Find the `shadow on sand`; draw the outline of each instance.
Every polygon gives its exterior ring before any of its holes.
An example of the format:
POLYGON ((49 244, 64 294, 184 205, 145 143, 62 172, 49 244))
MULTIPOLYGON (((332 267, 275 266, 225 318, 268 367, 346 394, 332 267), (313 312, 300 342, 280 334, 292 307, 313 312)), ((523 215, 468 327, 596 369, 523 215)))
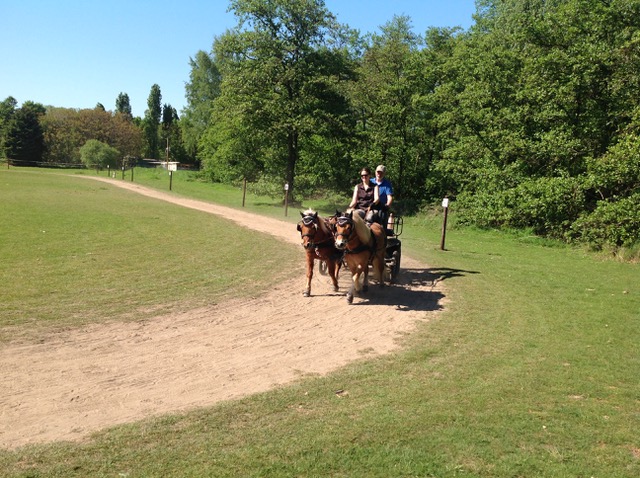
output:
POLYGON ((475 274, 479 272, 444 268, 434 269, 402 269, 395 283, 381 288, 373 281, 369 286, 369 290, 359 296, 360 300, 354 301, 354 305, 375 305, 394 306, 399 310, 428 312, 442 310, 441 300, 446 296, 436 288, 439 282, 456 277, 461 277, 471 274, 475 274))

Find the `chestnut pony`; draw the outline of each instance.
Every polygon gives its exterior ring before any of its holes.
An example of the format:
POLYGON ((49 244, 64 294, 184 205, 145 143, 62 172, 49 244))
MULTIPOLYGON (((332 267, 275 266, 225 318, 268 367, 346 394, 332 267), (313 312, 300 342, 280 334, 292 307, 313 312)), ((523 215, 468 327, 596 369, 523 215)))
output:
POLYGON ((318 216, 318 213, 312 210, 308 210, 304 212, 300 212, 302 219, 297 225, 297 230, 301 233, 302 243, 306 253, 307 272, 306 275, 306 285, 303 295, 307 298, 311 293, 311 282, 313 275, 314 264, 316 260, 325 262, 334 287, 334 291, 338 291, 338 276, 340 268, 342 264, 342 252, 335 247, 333 235, 325 219, 318 216))
POLYGON ((334 234, 336 248, 345 251, 344 259, 352 275, 352 285, 346 296, 348 302, 352 304, 354 293, 362 291, 366 292, 368 288, 368 266, 372 263, 374 276, 382 288, 384 284, 385 251, 386 247, 386 232, 380 224, 374 223, 369 227, 359 215, 349 211, 349 213, 340 213, 335 220, 335 230, 334 234), (363 277, 361 285, 360 277, 363 277))

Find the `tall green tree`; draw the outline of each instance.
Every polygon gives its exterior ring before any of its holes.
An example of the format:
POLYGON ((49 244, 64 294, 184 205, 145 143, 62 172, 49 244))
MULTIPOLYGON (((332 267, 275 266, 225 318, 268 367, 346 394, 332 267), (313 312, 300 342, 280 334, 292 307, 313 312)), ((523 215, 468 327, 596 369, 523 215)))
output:
POLYGON ((185 85, 187 105, 183 111, 180 121, 181 132, 186 153, 190 158, 192 162, 199 162, 198 144, 211 119, 214 101, 220 94, 220 84, 222 80, 221 74, 213 56, 201 50, 197 52, 196 57, 189 60, 191 69, 189 81, 185 85))
POLYGON ((233 112, 235 122, 242 125, 242 130, 260 132, 256 136, 265 140, 256 152, 264 160, 265 174, 288 182, 291 192, 295 190, 296 169, 314 138, 338 132, 344 128, 346 108, 339 105, 346 104, 346 98, 337 85, 347 65, 336 58, 341 53, 328 48, 329 37, 337 32, 335 20, 321 0, 277 0, 266 2, 251 0, 232 0, 229 6, 239 20, 238 27, 217 39, 214 49, 223 77, 220 96, 216 101, 219 114, 214 113, 215 122, 226 120, 221 113, 225 108, 233 112))
POLYGON ((5 147, 6 156, 11 159, 17 161, 19 165, 37 165, 42 162, 43 156, 45 149, 43 130, 40 124, 40 117, 44 115, 46 110, 44 106, 38 103, 28 101, 23 103, 22 107, 16 110, 8 126, 5 147))
POLYGON ((145 112, 145 116, 143 122, 143 131, 146 142, 145 149, 145 157, 152 159, 158 159, 160 148, 159 129, 162 111, 161 103, 162 97, 160 87, 155 83, 151 88, 147 103, 148 108, 145 112))
POLYGON ((117 96, 115 104, 116 108, 116 112, 125 116, 132 119, 132 109, 130 103, 130 99, 127 93, 122 92, 117 96))
POLYGON ((10 124, 12 120, 17 107, 17 101, 14 97, 10 96, 0 103, 0 158, 4 158, 7 157, 5 147, 10 124))
POLYGON ((172 161, 176 161, 182 163, 186 163, 190 162, 188 157, 185 151, 182 139, 181 130, 179 123, 180 119, 176 109, 169 104, 164 104, 162 111, 161 134, 161 142, 165 149, 165 157, 168 155, 172 161))
POLYGON ((372 167, 379 163, 387 165, 389 177, 395 181, 395 194, 401 197, 405 193, 418 192, 423 184, 427 165, 423 138, 424 130, 416 128, 420 112, 416 108, 416 99, 421 95, 425 67, 420 61, 424 58, 419 54, 423 39, 412 31, 410 18, 406 16, 394 16, 392 20, 381 27, 382 33, 371 35, 359 67, 355 98, 356 107, 360 114, 361 157, 372 167))

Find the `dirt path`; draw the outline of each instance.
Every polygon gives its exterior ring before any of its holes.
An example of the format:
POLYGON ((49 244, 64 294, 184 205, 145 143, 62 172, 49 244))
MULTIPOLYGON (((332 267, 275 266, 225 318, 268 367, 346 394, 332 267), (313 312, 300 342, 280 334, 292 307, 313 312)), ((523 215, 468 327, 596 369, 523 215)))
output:
MULTIPOLYGON (((417 321, 426 320, 439 309, 443 297, 438 283, 423 264, 404 257, 399 283, 381 290, 374 286, 365 298, 357 298, 350 307, 343 296, 350 279, 346 272, 340 275, 340 293, 332 292, 328 279, 315 273, 312 298, 303 298, 301 293, 304 282, 303 255, 301 250, 301 271, 299 279, 282 284, 264 296, 252 300, 234 301, 225 304, 139 322, 98 325, 51 335, 35 343, 4 344, 0 350, 0 447, 11 449, 28 444, 65 440, 79 440, 100 429, 153 416, 200 407, 262 391, 287 383, 307 374, 325 374, 359 358, 388 353, 397 347, 399 336, 413 330, 417 321)), ((194 200, 180 198, 123 181, 92 177, 145 195, 225 217, 264 232, 283 231, 283 240, 298 244, 299 236, 294 227, 283 227, 280 221, 194 200)))

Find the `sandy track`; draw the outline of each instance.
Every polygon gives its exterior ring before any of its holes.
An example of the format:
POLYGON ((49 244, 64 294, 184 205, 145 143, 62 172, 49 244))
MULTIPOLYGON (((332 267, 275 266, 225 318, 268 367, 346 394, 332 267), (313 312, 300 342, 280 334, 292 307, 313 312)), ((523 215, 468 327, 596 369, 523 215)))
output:
MULTIPOLYGON (((79 440, 100 429, 157 415, 196 408, 266 390, 289 382, 307 374, 325 374, 359 358, 387 353, 398 347, 398 337, 413 330, 417 321, 426 320, 439 309, 442 296, 438 283, 425 266, 404 256, 398 284, 381 289, 373 285, 365 298, 357 298, 350 307, 343 298, 350 279, 346 272, 340 274, 340 293, 334 293, 328 279, 315 273, 311 298, 301 297, 304 281, 303 254, 301 250, 301 278, 280 285, 265 295, 249 300, 235 300, 224 304, 132 323, 115 323, 52 334, 34 343, 6 343, 0 350, 0 447, 11 449, 28 444, 65 440, 79 440)), ((300 236, 291 224, 216 205, 178 197, 122 181, 91 177, 147 196, 225 217, 262 232, 283 234, 280 239, 298 244, 300 236)))

